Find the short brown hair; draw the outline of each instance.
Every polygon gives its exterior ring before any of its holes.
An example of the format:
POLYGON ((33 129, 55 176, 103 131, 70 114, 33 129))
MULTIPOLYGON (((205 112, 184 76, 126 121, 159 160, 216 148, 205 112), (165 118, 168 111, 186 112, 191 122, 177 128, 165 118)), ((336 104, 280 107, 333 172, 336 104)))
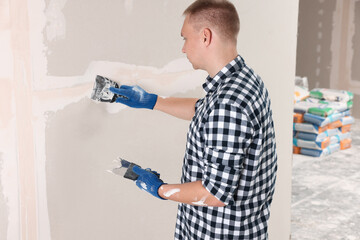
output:
POLYGON ((213 28, 224 38, 236 41, 239 31, 240 27, 240 22, 238 14, 233 4, 227 0, 196 0, 183 13, 185 16, 189 16, 189 18, 194 25, 197 30, 200 28, 205 27, 213 28))

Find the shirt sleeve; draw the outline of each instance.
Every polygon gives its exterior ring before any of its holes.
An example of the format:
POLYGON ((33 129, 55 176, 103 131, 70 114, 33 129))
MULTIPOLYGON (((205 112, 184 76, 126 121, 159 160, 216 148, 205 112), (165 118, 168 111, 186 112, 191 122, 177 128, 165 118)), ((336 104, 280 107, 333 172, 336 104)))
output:
POLYGON ((204 126, 204 152, 203 156, 205 165, 202 181, 203 186, 220 201, 227 205, 233 204, 235 195, 238 187, 244 159, 246 157, 248 149, 251 143, 254 131, 253 126, 249 120, 248 115, 242 110, 232 105, 219 103, 215 105, 211 112, 209 113, 208 118, 204 126))
POLYGON ((203 104, 204 100, 204 98, 200 98, 202 99, 198 99, 195 104, 195 112, 197 110, 199 106, 203 104))

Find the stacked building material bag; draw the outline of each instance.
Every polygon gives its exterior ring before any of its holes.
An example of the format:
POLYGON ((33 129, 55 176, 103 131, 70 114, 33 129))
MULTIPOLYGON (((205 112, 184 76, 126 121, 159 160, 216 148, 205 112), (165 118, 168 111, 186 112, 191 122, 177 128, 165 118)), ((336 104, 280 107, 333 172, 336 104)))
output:
POLYGON ((351 126, 354 122, 354 118, 352 117, 350 112, 352 105, 353 94, 349 91, 328 89, 321 88, 317 88, 310 91, 308 97, 295 102, 294 113, 293 152, 298 154, 302 154, 317 157, 325 156, 340 150, 346 149, 351 147, 351 126))

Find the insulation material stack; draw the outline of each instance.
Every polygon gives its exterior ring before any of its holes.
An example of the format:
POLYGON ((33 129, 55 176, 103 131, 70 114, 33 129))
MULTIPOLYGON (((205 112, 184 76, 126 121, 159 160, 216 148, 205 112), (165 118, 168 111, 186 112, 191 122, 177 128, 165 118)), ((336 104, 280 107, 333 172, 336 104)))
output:
POLYGON ((307 96, 302 99, 295 102, 294 112, 293 141, 293 153, 307 155, 316 157, 327 156, 337 151, 347 149, 351 147, 351 126, 354 122, 354 119, 351 115, 351 110, 353 103, 353 95, 350 91, 316 88, 308 92, 307 96))

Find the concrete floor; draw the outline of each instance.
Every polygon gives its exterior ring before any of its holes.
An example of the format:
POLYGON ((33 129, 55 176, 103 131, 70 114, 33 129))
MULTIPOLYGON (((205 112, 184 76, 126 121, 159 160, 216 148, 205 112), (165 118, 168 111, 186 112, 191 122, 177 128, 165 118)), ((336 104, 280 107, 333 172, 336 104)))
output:
POLYGON ((336 239, 356 240, 360 240, 360 119, 357 119, 355 124, 352 127, 352 147, 322 158, 316 158, 299 155, 294 155, 293 160, 292 187, 292 240, 305 240, 309 239, 316 240, 338 240, 336 239))

